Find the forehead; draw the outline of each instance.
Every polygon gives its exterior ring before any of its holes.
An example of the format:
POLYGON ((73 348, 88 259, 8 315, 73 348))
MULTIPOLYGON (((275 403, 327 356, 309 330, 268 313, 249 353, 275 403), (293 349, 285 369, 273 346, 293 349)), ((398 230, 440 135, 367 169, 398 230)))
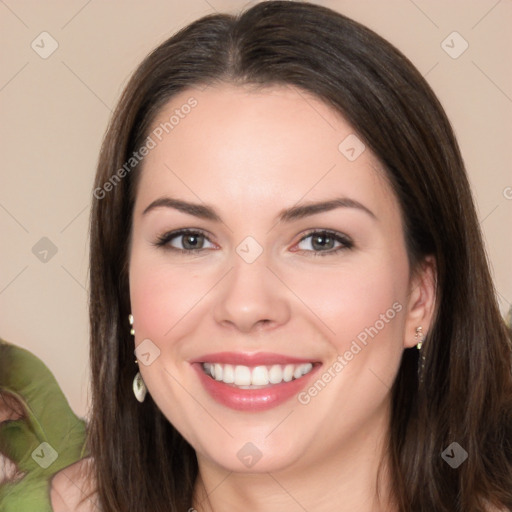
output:
POLYGON ((375 209, 396 208, 396 201, 380 162, 359 139, 350 125, 338 112, 310 93, 290 86, 276 86, 261 88, 223 84, 200 89, 194 88, 188 89, 173 97, 160 111, 154 120, 148 135, 153 147, 144 158, 136 202, 154 200, 157 194, 167 193, 190 199, 207 198, 220 193, 235 207, 244 207, 252 201, 261 207, 272 202, 295 204, 302 198, 309 200, 326 199, 329 194, 349 194, 355 199, 372 203, 375 209))

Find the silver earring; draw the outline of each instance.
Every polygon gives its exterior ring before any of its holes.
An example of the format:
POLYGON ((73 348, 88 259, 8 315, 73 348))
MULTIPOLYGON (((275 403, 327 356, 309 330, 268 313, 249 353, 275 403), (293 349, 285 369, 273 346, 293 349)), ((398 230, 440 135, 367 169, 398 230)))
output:
POLYGON ((133 383, 133 391, 135 396, 138 401, 142 403, 144 401, 147 391, 147 389, 140 373, 138 371, 134 378, 133 383))
MULTIPOLYGON (((132 314, 129 314, 128 318, 129 320, 130 325, 133 326, 134 321, 134 318, 132 314)), ((135 335, 135 332, 132 326, 130 333, 131 335, 135 335)))

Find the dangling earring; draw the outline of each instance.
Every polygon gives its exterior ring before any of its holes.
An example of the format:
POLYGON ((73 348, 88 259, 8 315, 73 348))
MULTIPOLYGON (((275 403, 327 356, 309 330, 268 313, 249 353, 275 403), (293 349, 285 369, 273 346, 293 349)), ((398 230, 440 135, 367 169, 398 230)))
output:
MULTIPOLYGON (((147 389, 140 373, 138 371, 134 378, 133 383, 133 391, 135 396, 138 401, 142 403, 144 401, 147 391, 147 389)), ((135 332, 133 328, 134 318, 132 314, 129 314, 129 322, 132 327, 129 333, 134 336, 135 332)), ((135 361, 136 365, 138 362, 136 359, 135 361)))
POLYGON ((415 339, 417 343, 416 347, 420 353, 420 357, 421 361, 418 365, 418 379, 420 383, 423 382, 423 372, 425 360, 425 357, 421 350, 424 339, 424 335, 422 331, 422 327, 420 326, 416 328, 415 339))
POLYGON ((135 396, 138 401, 142 403, 144 401, 147 391, 147 389, 140 373, 138 371, 134 378, 133 383, 133 391, 135 396))
POLYGON ((416 341, 417 339, 417 349, 420 350, 421 350, 424 337, 422 331, 422 327, 420 326, 416 328, 415 339, 416 341))
POLYGON ((135 332, 133 328, 134 318, 132 314, 129 314, 128 319, 129 317, 129 322, 132 327, 130 331, 131 336, 132 335, 135 335, 135 332))

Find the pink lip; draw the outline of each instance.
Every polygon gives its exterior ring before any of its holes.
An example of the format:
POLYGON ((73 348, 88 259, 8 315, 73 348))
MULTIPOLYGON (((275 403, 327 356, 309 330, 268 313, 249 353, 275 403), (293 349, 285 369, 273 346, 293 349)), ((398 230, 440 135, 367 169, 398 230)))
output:
POLYGON ((272 353, 261 352, 257 353, 223 352, 207 354, 189 361, 192 363, 217 363, 238 365, 253 366, 280 364, 303 364, 313 362, 311 359, 305 359, 293 357, 272 353))
POLYGON ((240 389, 234 386, 212 378, 204 372, 202 366, 202 362, 216 362, 226 364, 239 364, 249 366, 279 364, 302 364, 314 361, 289 357, 276 354, 264 353, 254 354, 218 353, 203 356, 191 362, 194 369, 197 373, 201 384, 213 399, 219 403, 234 410, 252 412, 258 412, 270 409, 283 403, 295 396, 305 387, 322 365, 316 363, 310 372, 301 378, 259 389, 240 389))

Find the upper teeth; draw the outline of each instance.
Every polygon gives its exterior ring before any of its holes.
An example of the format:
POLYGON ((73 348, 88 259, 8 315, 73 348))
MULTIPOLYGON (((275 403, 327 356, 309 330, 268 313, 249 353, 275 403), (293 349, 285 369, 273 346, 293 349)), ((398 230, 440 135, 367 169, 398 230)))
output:
POLYGON ((203 363, 203 368, 206 373, 216 380, 242 387, 257 386, 265 386, 271 384, 278 384, 283 381, 288 382, 295 378, 295 380, 310 372, 314 366, 310 363, 297 365, 291 364, 283 365, 261 366, 251 367, 240 365, 236 365, 213 363, 203 363))

